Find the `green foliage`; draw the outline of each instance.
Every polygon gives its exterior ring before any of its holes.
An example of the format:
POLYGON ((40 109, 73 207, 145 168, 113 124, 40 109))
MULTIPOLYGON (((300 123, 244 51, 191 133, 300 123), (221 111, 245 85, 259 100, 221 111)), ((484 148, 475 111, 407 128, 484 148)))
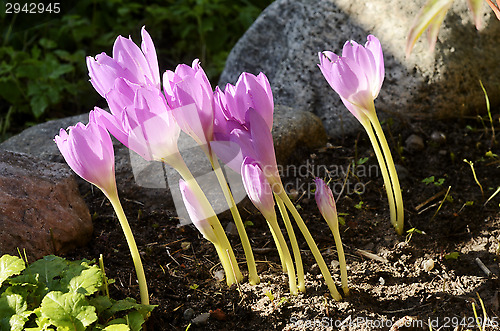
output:
POLYGON ((0 279, 3 283, 0 289, 0 330, 21 330, 36 331, 57 329, 58 330, 141 330, 142 325, 154 306, 138 304, 134 299, 129 298, 117 301, 105 295, 100 295, 107 283, 107 279, 103 271, 92 261, 85 260, 77 261, 69 261, 57 256, 47 256, 26 267, 25 262, 20 258, 4 254, 0 259, 0 279))
POLYGON ((440 178, 437 180, 436 181, 434 176, 430 176, 422 180, 423 183, 427 185, 432 183, 437 186, 442 186, 445 180, 444 178, 440 178))
POLYGON ((415 233, 423 235, 426 234, 425 232, 420 230, 416 228, 412 228, 408 230, 407 229, 407 233, 406 240, 405 240, 408 244, 411 241, 412 237, 415 233))
POLYGON ((446 260, 457 260, 460 254, 461 253, 454 251, 456 252, 454 252, 447 254, 444 256, 446 260))
POLYGON ((209 78, 216 80, 224 67, 225 60, 231 48, 260 13, 272 0, 251 1, 247 0, 145 0, 141 1, 125 0, 98 1, 92 0, 81 0, 61 3, 60 13, 30 14, 8 14, 0 11, 0 25, 2 29, 2 37, 0 45, 0 141, 7 138, 12 131, 50 118, 74 115, 89 111, 94 105, 105 106, 104 102, 88 81, 85 57, 104 52, 111 54, 113 42, 118 35, 131 36, 136 43, 140 43, 140 27, 146 26, 156 45, 161 70, 172 69, 179 63, 190 63, 196 58, 200 58, 209 78))
POLYGON ((271 291, 270 290, 264 293, 264 294, 269 298, 271 302, 273 302, 275 298, 271 291))

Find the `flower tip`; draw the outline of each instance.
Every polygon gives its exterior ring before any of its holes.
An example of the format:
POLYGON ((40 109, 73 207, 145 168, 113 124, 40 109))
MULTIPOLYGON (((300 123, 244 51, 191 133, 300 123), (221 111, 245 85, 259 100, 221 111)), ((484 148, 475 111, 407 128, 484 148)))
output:
POLYGON ((55 136, 53 140, 57 144, 61 141, 67 139, 68 135, 65 129, 61 128, 59 132, 59 134, 55 135, 55 136))

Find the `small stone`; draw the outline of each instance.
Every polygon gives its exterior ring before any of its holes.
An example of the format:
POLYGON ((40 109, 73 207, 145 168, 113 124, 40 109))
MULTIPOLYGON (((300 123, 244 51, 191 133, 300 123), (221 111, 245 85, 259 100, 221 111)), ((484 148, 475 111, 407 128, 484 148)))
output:
POLYGON ((194 325, 205 325, 210 317, 210 313, 203 313, 199 315, 190 321, 194 325))
POLYGON ((194 317, 195 313, 195 311, 191 308, 189 308, 184 311, 183 316, 184 320, 188 321, 192 319, 194 317))
POLYGON ((334 260, 333 259, 331 263, 332 267, 333 271, 334 271, 338 270, 340 265, 339 261, 334 260))
POLYGON ((433 259, 429 259, 425 261, 424 261, 422 265, 423 269, 427 272, 431 271, 434 267, 435 264, 434 263, 433 259))
POLYGON ((292 188, 289 193, 289 197, 293 200, 295 200, 299 197, 299 193, 296 189, 292 188))
POLYGON ((409 246, 407 245, 409 245, 407 241, 401 241, 403 242, 398 242, 400 243, 396 244, 396 248, 399 249, 403 249, 407 247, 409 246))
POLYGON ((423 150, 425 146, 424 143, 423 138, 415 134, 412 134, 407 138, 405 142, 406 148, 407 148, 411 151, 419 151, 423 150))
POLYGON ((446 142, 446 135, 443 133, 439 131, 434 131, 431 133, 431 137, 430 137, 433 142, 440 144, 442 144, 446 142))
POLYGON ((364 247, 363 245, 363 250, 370 251, 374 249, 375 245, 373 242, 371 242, 367 243, 364 247))
POLYGON ((379 280, 379 284, 383 286, 384 284, 385 286, 385 279, 382 277, 380 277, 379 280))
POLYGON ((214 310, 210 310, 210 316, 220 321, 222 321, 226 320, 226 313, 219 308, 218 308, 214 310))
POLYGON ((223 281, 225 277, 225 275, 224 270, 220 269, 222 270, 219 270, 214 273, 214 277, 219 281, 223 281))
POLYGON ((225 230, 227 234, 235 236, 238 235, 238 231, 236 226, 233 222, 229 222, 231 223, 228 223, 225 230))

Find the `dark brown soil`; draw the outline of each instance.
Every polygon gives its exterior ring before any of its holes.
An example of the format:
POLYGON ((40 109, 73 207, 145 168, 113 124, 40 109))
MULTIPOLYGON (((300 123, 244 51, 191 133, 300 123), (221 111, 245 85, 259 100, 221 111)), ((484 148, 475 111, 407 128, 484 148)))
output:
MULTIPOLYGON (((473 304, 480 320, 484 320, 480 299, 484 304, 490 324, 485 330, 500 330, 498 287, 499 266, 497 253, 500 231, 500 194, 485 203, 500 185, 500 157, 486 153, 500 154, 499 144, 493 143, 489 124, 472 118, 452 121, 417 121, 384 127, 398 167, 405 204, 406 230, 419 229, 410 236, 397 236, 390 223, 387 199, 372 148, 364 132, 356 136, 330 141, 328 145, 314 151, 298 151, 289 164, 308 166, 309 173, 285 176, 283 180, 296 190, 291 194, 329 266, 340 290, 339 270, 334 267, 337 257, 332 235, 326 223, 319 214, 313 196, 312 174, 325 178, 325 164, 330 174, 338 200, 337 207, 346 224, 340 227, 348 265, 350 295, 338 303, 332 299, 305 241, 299 234, 306 277, 307 292, 296 296, 289 295, 287 277, 282 273, 278 255, 264 219, 252 208, 240 208, 243 220, 253 222, 247 229, 255 254, 262 283, 253 287, 246 282, 230 288, 213 276, 221 268, 214 248, 191 226, 177 227, 178 221, 173 210, 149 210, 141 205, 141 196, 120 196, 142 256, 150 292, 151 303, 158 305, 147 323, 148 330, 184 330, 191 329, 214 330, 340 330, 402 330, 429 330, 429 322, 433 330, 477 330, 473 304), (413 133, 424 139, 423 150, 409 149, 405 141, 413 133), (204 325, 190 325, 191 319, 205 313, 212 313, 204 325), (475 180, 470 166, 464 160, 474 161, 474 168, 484 195, 475 180), (349 173, 343 192, 339 195, 349 165, 349 173), (492 272, 489 276, 477 263, 481 262, 492 272), (408 320, 414 328, 396 327, 408 320), (432 175, 436 184, 421 182, 432 175), (359 250, 375 254, 376 258, 364 256, 359 250), (361 163, 353 173, 352 163, 361 163)), ((112 209, 99 191, 95 190, 85 197, 95 218, 95 237, 87 246, 71 254, 71 258, 96 258, 103 254, 108 276, 116 280, 111 289, 114 298, 139 297, 133 266, 126 243, 112 209)), ((246 268, 243 251, 238 237, 229 235, 243 272, 246 268)), ((224 228, 231 219, 226 215, 220 218, 224 228)))

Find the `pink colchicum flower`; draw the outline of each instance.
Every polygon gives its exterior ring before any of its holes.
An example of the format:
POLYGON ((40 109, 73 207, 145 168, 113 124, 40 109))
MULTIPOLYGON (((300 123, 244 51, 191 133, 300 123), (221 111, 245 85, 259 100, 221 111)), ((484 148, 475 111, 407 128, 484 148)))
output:
POLYGON ((246 157, 242 165, 241 174, 244 186, 248 196, 254 205, 262 214, 266 220, 275 220, 276 216, 274 199, 272 190, 261 168, 257 162, 250 157, 246 157))
POLYGON ((209 149, 209 142, 213 140, 213 124, 214 120, 213 101, 213 92, 209 81, 204 71, 200 65, 198 59, 194 59, 191 67, 187 65, 183 64, 178 65, 175 72, 169 70, 164 73, 163 78, 163 83, 166 99, 177 122, 183 131, 192 137, 201 146, 209 149))
POLYGON ((355 117, 359 120, 364 117, 362 113, 369 112, 375 112, 373 101, 378 95, 384 80, 384 63, 382 50, 380 42, 376 37, 369 35, 367 43, 363 46, 353 41, 348 41, 344 45, 341 57, 329 51, 319 53, 320 62, 319 66, 324 76, 330 85, 340 96, 343 102, 355 117))
POLYGON ((179 184, 180 189, 185 206, 190 217, 192 222, 198 230, 204 237, 206 239, 215 244, 219 244, 218 243, 217 237, 212 227, 209 222, 209 218, 216 215, 207 215, 203 207, 194 193, 189 187, 184 180, 180 179, 179 184))
MULTIPOLYGON (((273 123, 274 103, 270 84, 266 76, 262 73, 256 76, 245 72, 240 75, 237 81, 236 85, 227 84, 224 93, 217 87, 215 94, 215 117, 224 127, 223 120, 233 120, 242 124, 246 122, 246 114, 249 109, 255 109, 265 121, 267 127, 271 132, 273 123)), ((225 131, 223 129, 218 131, 225 131)))
POLYGON ((243 161, 247 156, 254 160, 258 163, 269 183, 274 187, 280 187, 281 181, 277 167, 272 134, 268 129, 264 120, 257 111, 251 108, 247 111, 245 123, 242 124, 234 120, 229 120, 227 124, 228 129, 226 134, 215 134, 216 141, 211 144, 215 152, 223 162, 236 172, 240 173, 243 161))
POLYGON ((214 137, 216 141, 211 144, 218 156, 230 167, 235 171, 239 173, 245 157, 249 157, 259 164, 265 176, 271 185, 281 183, 277 168, 273 140, 271 132, 273 120, 274 104, 271 89, 266 76, 262 72, 257 76, 244 72, 239 78, 236 85, 227 84, 224 93, 216 87, 214 102, 214 137))
POLYGON ((97 107, 95 108, 97 118, 109 130, 111 134, 126 146, 140 155, 146 160, 154 160, 159 161, 178 154, 177 141, 180 133, 180 129, 169 110, 165 99, 160 90, 153 87, 136 85, 122 78, 117 78, 114 87, 106 94, 111 113, 97 107))
POLYGON ((316 186, 315 197, 318 207, 322 215, 325 219, 332 220, 337 218, 337 213, 336 206, 332 191, 324 181, 320 178, 316 178, 315 181, 316 186))
POLYGON ((133 83, 145 86, 151 86, 157 89, 161 89, 158 62, 155 48, 150 36, 144 26, 141 31, 142 39, 141 49, 130 39, 119 36, 116 40, 113 47, 113 58, 104 53, 98 54, 95 58, 91 57, 87 57, 87 66, 89 71, 90 81, 96 90, 102 97, 106 97, 107 94, 114 85, 116 79, 122 77, 133 83))
POLYGON ((68 127, 69 133, 62 129, 60 130, 59 135, 56 135, 54 140, 67 163, 73 170, 77 174, 82 178, 98 187, 107 194, 114 194, 116 191, 114 156, 113 145, 108 131, 96 121, 95 114, 92 110, 89 115, 89 122, 86 126, 79 122, 74 126, 68 127))
POLYGON ((322 215, 332 232, 336 246, 340 266, 342 287, 345 295, 349 293, 346 262, 340 234, 336 206, 332 191, 322 179, 316 177, 315 182, 316 186, 315 199, 322 215))

